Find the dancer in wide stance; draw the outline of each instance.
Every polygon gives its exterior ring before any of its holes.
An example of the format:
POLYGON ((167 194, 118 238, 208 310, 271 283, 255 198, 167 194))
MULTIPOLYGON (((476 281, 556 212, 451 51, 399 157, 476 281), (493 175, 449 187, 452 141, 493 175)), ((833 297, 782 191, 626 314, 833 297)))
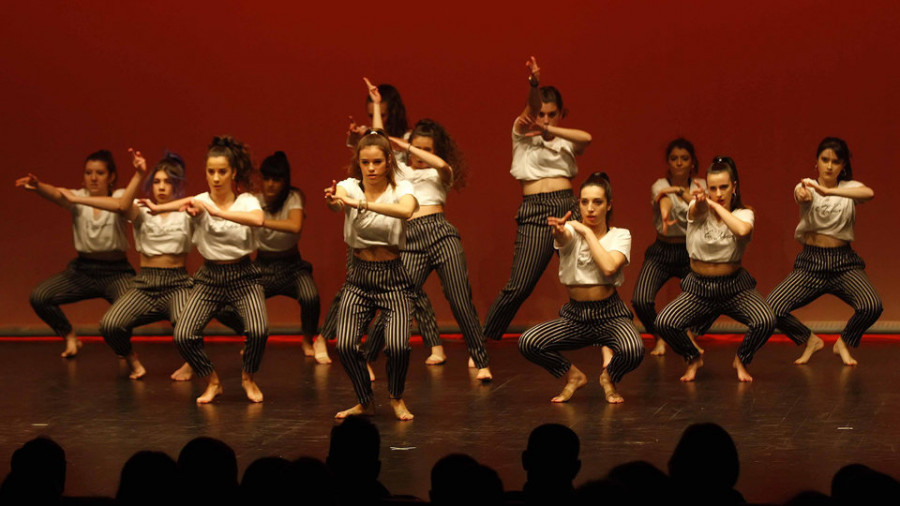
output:
MULTIPOLYGON (((119 214, 69 202, 59 188, 40 181, 33 173, 16 180, 16 186, 36 193, 42 197, 70 211, 72 215, 74 243, 78 256, 68 264, 64 271, 39 284, 31 293, 30 302, 37 315, 59 336, 65 340, 65 349, 60 355, 66 359, 76 356, 82 344, 59 305, 95 298, 103 298, 111 304, 131 287, 135 272, 127 260, 125 253, 129 246, 125 230, 125 219, 119 214)), ((78 196, 106 196, 121 197, 123 190, 113 190, 117 174, 112 154, 105 149, 87 155, 83 170, 83 188, 71 192, 78 196)))
POLYGON ((612 349, 612 359, 605 364, 599 380, 609 403, 625 402, 615 387, 625 374, 637 367, 643 358, 644 349, 642 340, 633 323, 633 315, 618 295, 616 288, 624 282, 623 267, 629 263, 631 247, 631 235, 628 230, 609 226, 612 209, 612 193, 609 179, 605 173, 594 173, 581 185, 579 203, 581 221, 566 221, 572 216, 570 211, 561 218, 553 217, 546 218, 560 256, 559 279, 567 288, 571 300, 560 311, 560 318, 528 329, 519 339, 519 349, 525 357, 543 367, 555 377, 565 377, 566 383, 560 394, 552 398, 552 402, 567 402, 576 391, 587 383, 587 375, 558 352, 594 345, 612 349))
POLYGON ((554 86, 540 86, 540 68, 532 56, 526 64, 529 70, 528 80, 530 87, 526 108, 515 120, 512 131, 513 160, 510 172, 522 184, 523 200, 516 217, 517 231, 511 274, 507 283, 491 306, 485 321, 485 336, 492 339, 501 339, 524 300, 530 295, 553 256, 553 237, 546 224, 547 217, 564 215, 568 212, 577 212, 571 181, 577 174, 576 156, 581 155, 592 140, 590 134, 581 130, 560 127, 559 123, 566 114, 561 94, 554 86))
POLYGON ((350 168, 350 177, 325 189, 325 199, 331 211, 344 211, 344 240, 353 251, 344 285, 337 322, 337 349, 340 359, 354 386, 358 404, 335 415, 337 419, 356 414, 372 414, 374 410, 373 392, 361 341, 366 326, 380 309, 384 314, 387 355, 387 381, 391 405, 398 420, 412 420, 413 416, 402 399, 409 362, 409 332, 412 290, 409 276, 400 258, 400 251, 405 246, 406 222, 419 207, 410 182, 396 179, 397 164, 387 135, 382 132, 380 113, 375 113, 372 126, 378 128, 360 138, 350 168))
POLYGON ((848 367, 858 364, 850 353, 850 348, 858 347, 863 333, 877 321, 883 309, 881 300, 864 271, 865 263, 850 246, 855 237, 854 233, 856 205, 874 198, 874 191, 862 183, 854 180, 849 150, 845 141, 839 138, 827 137, 817 147, 816 178, 804 178, 794 188, 794 197, 800 208, 800 220, 794 236, 804 247, 795 260, 794 269, 766 298, 777 318, 777 327, 798 345, 807 344, 795 364, 806 364, 812 355, 824 347, 824 341, 790 313, 794 310, 807 305, 824 294, 833 294, 851 306, 854 312, 832 349, 848 367))
POLYGON ((774 330, 775 318, 771 309, 755 289, 756 281, 741 265, 742 257, 751 239, 754 223, 754 211, 743 206, 736 163, 729 157, 720 155, 713 160, 706 177, 708 192, 698 191, 689 206, 686 245, 690 260, 691 271, 681 282, 683 292, 660 312, 656 320, 656 326, 661 336, 671 348, 688 362, 687 370, 680 380, 686 382, 693 381, 703 363, 699 351, 687 334, 687 330, 724 313, 749 327, 733 361, 739 381, 748 382, 754 380, 745 367, 751 362, 755 352, 765 344, 774 330))
MULTIPOLYGON (((678 138, 671 141, 666 149, 668 169, 666 177, 657 179, 651 187, 651 202, 657 236, 656 241, 647 248, 639 275, 635 284, 632 300, 634 311, 648 333, 654 336, 655 342, 651 355, 662 355, 666 352, 665 343, 660 337, 655 325, 657 315, 655 299, 662 286, 673 277, 683 279, 690 271, 690 262, 685 245, 685 236, 687 225, 687 210, 694 192, 707 190, 705 180, 697 178, 697 160, 693 143, 683 138, 678 138)), ((695 335, 701 335, 707 328, 687 331, 696 345, 695 335)))

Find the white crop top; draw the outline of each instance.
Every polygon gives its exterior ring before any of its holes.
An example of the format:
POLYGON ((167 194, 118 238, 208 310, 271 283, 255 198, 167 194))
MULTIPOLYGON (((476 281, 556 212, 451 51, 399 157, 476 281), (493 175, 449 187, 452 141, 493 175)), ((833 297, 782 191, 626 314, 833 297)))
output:
POLYGON ((449 187, 443 183, 440 173, 437 169, 432 168, 422 169, 414 169, 402 162, 398 162, 397 179, 409 181, 413 187, 414 194, 417 199, 420 206, 427 205, 444 205, 449 187))
MULTIPOLYGON (((654 224, 658 234, 667 237, 682 237, 686 236, 688 203, 684 202, 681 198, 673 194, 668 194, 663 198, 668 198, 673 204, 670 214, 670 218, 674 218, 677 223, 673 225, 669 225, 665 233, 663 231, 662 217, 659 205, 656 200, 662 190, 673 185, 665 178, 660 178, 651 186, 651 204, 654 214, 654 224)), ((701 189, 705 191, 707 188, 705 180, 691 179, 690 192, 701 189)))
MULTIPOLYGON (((404 249, 406 240, 406 220, 388 216, 365 209, 361 212, 357 209, 345 206, 344 239, 347 245, 355 249, 361 249, 376 246, 395 246, 404 249)), ((408 181, 397 181, 395 188, 388 184, 386 190, 374 202, 383 203, 398 203, 403 195, 414 195, 412 184, 408 181)), ((364 192, 356 178, 349 178, 338 183, 352 199, 361 199, 365 198, 364 192)))
MULTIPOLYGON (((129 245, 125 229, 125 218, 120 214, 100 209, 95 215, 95 208, 75 203, 71 209, 73 221, 73 238, 76 251, 82 253, 93 253, 129 250, 129 245)), ((90 193, 86 188, 71 190, 73 194, 79 197, 89 197, 90 193)), ((112 197, 118 198, 124 193, 124 189, 119 189, 112 192, 112 197)))
MULTIPOLYGON (((795 232, 795 238, 802 243, 804 239, 804 233, 811 232, 825 235, 841 240, 850 242, 854 241, 855 209, 856 204, 863 202, 840 196, 823 196, 811 188, 809 190, 812 195, 812 202, 800 202, 800 221, 795 232)), ((854 188, 863 186, 861 182, 851 180, 838 182, 838 188, 854 188)))
POLYGON ((578 170, 575 158, 575 148, 572 142, 557 136, 548 142, 540 136, 525 136, 516 132, 514 123, 512 134, 512 142, 513 158, 510 172, 517 180, 530 181, 553 177, 561 177, 572 178, 577 175, 578 170))
MULTIPOLYGON (((255 234, 252 227, 240 224, 221 218, 211 216, 204 211, 194 218, 194 226, 193 241, 202 257, 207 260, 218 261, 236 260, 251 253, 257 249, 255 234)), ((251 193, 240 193, 228 211, 248 212, 262 209, 257 200, 251 193)), ((212 200, 208 192, 193 197, 213 207, 217 207, 212 200)))
MULTIPOLYGON (((737 238, 724 222, 716 219, 715 212, 709 209, 704 218, 697 220, 688 219, 686 239, 686 245, 690 259, 713 263, 731 263, 741 261, 746 248, 752 237, 752 232, 743 238, 737 238)), ((740 208, 732 211, 733 216, 747 223, 754 224, 755 216, 752 210, 745 208, 740 208)), ((695 199, 689 204, 689 208, 697 203, 695 199)))
POLYGON ((139 212, 133 221, 135 246, 137 251, 148 256, 156 256, 166 254, 178 255, 187 254, 192 246, 192 217, 184 212, 171 212, 166 214, 152 215, 148 209, 142 207, 138 207, 139 212))
MULTIPOLYGON (((259 251, 285 251, 291 249, 295 249, 296 245, 300 238, 300 234, 279 231, 263 227, 256 229, 259 251)), ((265 211, 265 220, 287 220, 291 210, 298 209, 303 210, 304 206, 301 196, 297 191, 291 190, 286 198, 280 211, 276 215, 265 211)), ((262 194, 257 194, 256 197, 261 207, 265 205, 265 200, 262 194)))
MULTIPOLYGON (((606 277, 593 259, 586 239, 567 222, 566 227, 572 237, 566 245, 561 247, 554 241, 554 247, 559 250, 559 277, 562 284, 567 285, 604 285, 621 286, 624 281, 623 268, 619 269, 613 277, 606 277)), ((608 251, 617 251, 623 254, 626 260, 625 265, 629 264, 632 239, 629 229, 611 227, 599 241, 600 245, 608 251)))

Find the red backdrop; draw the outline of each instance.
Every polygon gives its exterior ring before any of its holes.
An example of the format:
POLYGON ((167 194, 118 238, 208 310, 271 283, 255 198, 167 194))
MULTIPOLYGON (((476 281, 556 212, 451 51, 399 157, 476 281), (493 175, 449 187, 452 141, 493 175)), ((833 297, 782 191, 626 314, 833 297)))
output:
MULTIPOLYGON (((523 107, 527 90, 524 60, 534 54, 543 68, 543 81, 561 88, 570 114, 563 124, 592 132, 595 141, 579 162, 581 176, 600 169, 612 174, 616 226, 630 228, 634 239, 632 260, 621 294, 628 301, 645 249, 654 238, 649 205, 649 185, 665 171, 663 147, 679 134, 693 140, 704 166, 716 153, 733 155, 741 171, 745 202, 757 208, 757 230, 744 262, 765 295, 788 273, 799 247, 791 238, 798 216, 790 191, 797 180, 812 175, 817 142, 826 135, 840 135, 850 143, 857 178, 875 189, 877 198, 859 209, 856 248, 868 262, 867 272, 886 303, 881 325, 900 319, 894 258, 898 245, 895 206, 891 204, 898 124, 898 14, 893 2, 762 1, 742 4, 707 1, 558 3, 525 1, 502 5, 467 0, 450 3, 342 2, 253 4, 230 2, 10 2, 0 20, 3 161, 7 190, 1 204, 4 291, 0 295, 0 329, 44 328, 28 306, 28 291, 74 257, 68 213, 12 186, 13 179, 31 170, 53 184, 79 187, 83 156, 98 148, 111 148, 128 178, 127 147, 134 146, 155 160, 166 147, 186 156, 190 191, 204 191, 202 172, 205 146, 214 134, 229 133, 249 143, 257 162, 278 148, 288 152, 296 181, 309 195, 308 220, 300 248, 313 265, 325 308, 343 279, 344 259, 340 215, 328 213, 318 196, 332 178, 341 178, 350 154, 343 144, 348 114, 365 117, 363 76, 399 87, 412 121, 429 116, 442 122, 461 145, 472 168, 467 188, 451 195, 447 214, 462 232, 477 309, 483 317, 509 273, 520 189, 509 173, 511 122, 523 107)), ((557 280, 555 260, 513 323, 522 326, 552 318, 567 296, 557 280)), ((830 296, 799 312, 808 321, 840 320, 851 311, 830 296)), ((105 302, 78 303, 67 310, 76 325, 96 325, 105 302)), ((296 304, 276 300, 269 303, 272 325, 297 324, 296 304)), ((427 285, 442 324, 455 325, 434 278, 427 285)), ((678 288, 673 283, 662 296, 671 298, 678 288)))

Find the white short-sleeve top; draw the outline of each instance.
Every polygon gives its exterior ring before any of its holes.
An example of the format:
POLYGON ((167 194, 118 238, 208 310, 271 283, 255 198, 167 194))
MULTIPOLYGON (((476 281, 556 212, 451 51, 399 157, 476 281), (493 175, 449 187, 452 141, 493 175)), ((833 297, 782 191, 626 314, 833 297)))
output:
POLYGON ((179 255, 188 253, 192 246, 192 235, 193 229, 191 216, 185 212, 172 212, 164 214, 152 215, 149 210, 143 207, 137 207, 138 213, 133 221, 135 246, 137 251, 148 256, 156 256, 166 254, 179 255))
POLYGON ((510 172, 517 180, 530 181, 553 177, 561 177, 572 178, 577 175, 578 169, 575 157, 575 147, 573 142, 557 136, 548 141, 541 136, 525 136, 516 132, 514 123, 512 134, 512 144, 513 158, 510 172))
MULTIPOLYGON (((86 205, 74 204, 71 209, 73 221, 73 235, 75 250, 80 253, 93 253, 128 250, 129 246, 125 228, 126 219, 120 214, 113 212, 101 210, 95 213, 95 208, 86 205)), ((90 193, 86 188, 71 190, 73 194, 79 197, 89 197, 90 193)), ((124 193, 124 189, 119 189, 112 192, 112 197, 119 198, 124 193)))
MULTIPOLYGON (((613 277, 606 277, 593 259, 587 240, 568 223, 565 224, 566 228, 571 235, 571 240, 562 247, 554 241, 554 247, 559 250, 559 277, 562 284, 567 285, 604 285, 621 286, 624 281, 623 268, 619 269, 613 277)), ((629 229, 611 227, 604 236, 599 239, 600 245, 608 251, 617 251, 623 254, 626 260, 625 266, 630 262, 630 256, 632 239, 629 229)))
MULTIPOLYGON (((688 203, 684 202, 681 198, 673 194, 668 194, 663 198, 668 198, 672 203, 672 208, 669 216, 677 222, 673 225, 669 225, 664 233, 661 211, 657 199, 661 191, 666 188, 673 186, 666 178, 660 178, 651 186, 651 204, 654 215, 654 224, 658 234, 667 237, 682 237, 686 236, 688 203)), ((696 190, 707 190, 706 182, 703 180, 692 179, 689 191, 692 192, 696 190)))
POLYGON ((444 205, 446 202, 446 197, 450 186, 443 183, 440 172, 436 169, 432 168, 422 169, 414 169, 402 162, 398 162, 398 169, 395 173, 398 180, 404 180, 408 181, 412 184, 415 197, 416 197, 420 206, 425 205, 444 205))
MULTIPOLYGON (((256 229, 259 251, 285 251, 291 249, 295 249, 296 245, 300 238, 300 234, 279 231, 263 227, 256 229)), ((265 212, 265 220, 287 220, 291 210, 299 209, 302 211, 305 207, 300 193, 291 189, 282 207, 278 213, 273 214, 269 212, 265 212)), ((258 202, 261 207, 265 207, 265 200, 262 194, 257 194, 256 197, 258 202)))
MULTIPOLYGON (((812 202, 800 202, 800 221, 795 232, 795 237, 799 242, 804 242, 804 233, 812 232, 833 237, 837 239, 850 242, 854 241, 855 211, 856 204, 862 202, 851 198, 839 196, 823 196, 814 190, 808 189, 812 195, 812 202)), ((861 182, 851 180, 838 182, 838 188, 854 188, 863 186, 861 182)), ((796 188, 801 187, 799 183, 796 188)))
MULTIPOLYGON (((705 216, 697 220, 688 219, 686 239, 686 245, 690 259, 713 263, 732 263, 741 261, 747 246, 750 242, 752 237, 752 232, 743 238, 735 236, 725 223, 716 219, 714 211, 708 210, 705 216)), ((745 208, 740 208, 732 211, 733 216, 747 223, 754 224, 755 216, 752 210, 745 208)), ((697 203, 695 199, 689 204, 689 208, 697 203)))
MULTIPOLYGON (((361 211, 345 205, 344 238, 347 245, 355 249, 362 249, 374 246, 388 246, 404 248, 406 237, 406 220, 388 216, 368 210, 361 211)), ((398 203, 403 196, 408 195, 415 196, 412 185, 409 181, 397 181, 395 187, 388 184, 386 190, 374 201, 380 203, 398 203)), ((339 182, 338 186, 344 188, 350 198, 359 200, 366 197, 358 179, 349 178, 339 182)))
MULTIPOLYGON (((251 253, 257 249, 257 243, 253 227, 240 224, 202 212, 194 220, 194 227, 193 242, 201 256, 206 260, 219 261, 236 260, 251 253)), ((248 212, 262 209, 256 197, 250 193, 240 193, 228 211, 248 212)), ((193 198, 217 208, 207 191, 193 198)))

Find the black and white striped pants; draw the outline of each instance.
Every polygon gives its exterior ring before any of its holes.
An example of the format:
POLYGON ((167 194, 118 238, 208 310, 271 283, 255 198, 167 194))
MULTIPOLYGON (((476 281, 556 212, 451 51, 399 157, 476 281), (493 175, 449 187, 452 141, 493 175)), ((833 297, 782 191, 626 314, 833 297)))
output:
POLYGON ((388 390, 391 397, 397 399, 402 398, 409 362, 410 348, 409 344, 411 311, 411 284, 407 273, 400 259, 380 262, 366 261, 354 258, 348 271, 341 299, 337 328, 337 351, 341 361, 351 380, 359 403, 367 406, 372 401, 373 393, 366 365, 366 360, 361 341, 366 327, 378 310, 384 312, 387 350, 387 374, 388 390))
POLYGON ((174 324, 186 304, 191 292, 192 279, 187 273, 185 268, 159 268, 143 267, 135 278, 133 288, 116 300, 100 321, 100 333, 116 354, 124 357, 132 352, 131 337, 135 327, 167 319, 174 324))
POLYGON ((865 263, 848 245, 835 248, 826 248, 806 245, 796 258, 793 271, 766 297, 777 318, 777 326, 795 343, 803 345, 808 339, 812 331, 789 313, 796 309, 807 305, 824 294, 833 294, 852 307, 855 312, 841 333, 841 339, 850 347, 857 347, 864 332, 876 322, 883 310, 882 301, 864 271, 865 263))
POLYGON ((256 263, 261 273, 261 281, 266 299, 278 295, 286 296, 299 301, 301 312, 301 323, 303 335, 310 339, 316 335, 321 308, 318 290, 312 275, 312 267, 310 263, 303 260, 298 252, 296 256, 280 258, 272 258, 258 257, 256 263))
POLYGON ((579 301, 571 300, 561 308, 559 314, 561 318, 540 324, 527 330, 519 339, 519 349, 526 358, 544 368, 558 379, 566 374, 572 365, 570 361, 563 356, 560 351, 577 349, 589 346, 606 346, 612 349, 615 354, 607 369, 613 383, 618 383, 625 374, 635 369, 643 359, 644 351, 643 342, 633 323, 633 315, 617 294, 613 293, 610 297, 599 301, 579 301))
POLYGON ((513 260, 510 278, 490 308, 486 319, 484 333, 487 338, 500 340, 522 304, 531 293, 547 267, 554 253, 552 233, 546 221, 549 216, 561 217, 571 210, 573 220, 579 220, 579 210, 571 189, 553 192, 525 195, 516 216, 517 230, 513 260))
MULTIPOLYGON (((436 213, 409 220, 407 226, 406 247, 401 253, 401 259, 411 279, 415 295, 413 302, 413 314, 426 345, 435 346, 432 342, 441 343, 439 331, 433 309, 430 304, 419 303, 420 299, 428 300, 422 288, 431 272, 436 270, 441 281, 443 292, 460 327, 470 355, 478 368, 488 367, 488 358, 484 343, 484 337, 479 318, 473 303, 465 256, 458 230, 446 220, 444 213, 436 213)), ((377 319, 368 343, 368 360, 374 361, 383 346, 384 338, 383 315, 377 319)))
POLYGON ((687 335, 686 330, 714 317, 724 314, 748 326, 748 330, 737 352, 737 356, 742 364, 749 364, 756 352, 767 342, 775 328, 775 317, 773 311, 755 288, 757 281, 743 268, 727 276, 702 276, 692 272, 682 280, 681 285, 683 292, 660 312, 655 323, 660 335, 670 347, 687 361, 691 361, 699 357, 699 352, 687 335))
MULTIPOLYGON (((655 299, 662 286, 670 279, 674 277, 682 279, 690 273, 690 260, 685 243, 668 243, 657 239, 645 252, 643 264, 636 282, 632 298, 632 304, 636 315, 643 325, 646 332, 658 337, 659 333, 655 325, 657 315, 655 299)), ((715 321, 718 315, 714 315, 706 321, 691 329, 698 336, 704 334, 715 321)))
POLYGON ((36 314, 61 338, 72 332, 72 327, 59 305, 95 298, 102 298, 112 303, 131 288, 135 272, 127 260, 107 261, 77 258, 69 262, 64 271, 51 277, 37 286, 30 295, 30 302, 36 314))
POLYGON ((229 306, 233 307, 242 320, 246 339, 243 357, 243 372, 254 373, 258 371, 268 336, 268 324, 265 300, 258 267, 247 258, 233 264, 217 264, 207 261, 194 275, 194 285, 187 303, 175 325, 174 340, 182 356, 199 376, 207 376, 216 370, 205 351, 202 332, 211 319, 229 306))

